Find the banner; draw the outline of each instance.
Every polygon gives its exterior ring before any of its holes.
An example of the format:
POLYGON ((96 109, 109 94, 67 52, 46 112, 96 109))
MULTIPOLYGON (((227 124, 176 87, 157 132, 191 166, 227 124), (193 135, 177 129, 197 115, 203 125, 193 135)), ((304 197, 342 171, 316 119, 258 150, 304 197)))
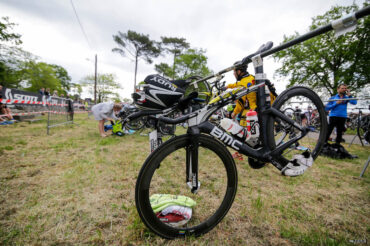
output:
POLYGON ((68 104, 67 100, 70 101, 72 100, 68 99, 56 97, 53 97, 39 94, 39 93, 28 92, 15 89, 12 89, 3 87, 3 88, 1 92, 2 97, 1 98, 1 103, 7 104, 22 105, 31 105, 48 106, 46 105, 55 106, 68 106, 68 104))

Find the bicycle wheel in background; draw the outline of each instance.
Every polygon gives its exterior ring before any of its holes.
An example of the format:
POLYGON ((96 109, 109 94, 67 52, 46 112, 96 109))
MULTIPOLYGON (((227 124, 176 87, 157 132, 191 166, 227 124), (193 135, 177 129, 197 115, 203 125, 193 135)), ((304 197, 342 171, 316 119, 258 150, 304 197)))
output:
POLYGON ((207 81, 203 81, 196 84, 189 85, 186 89, 185 92, 185 96, 186 96, 195 91, 198 92, 198 98, 204 100, 203 104, 208 104, 208 103, 211 98, 211 90, 210 86, 207 81))
POLYGON ((128 129, 137 131, 141 129, 145 126, 147 119, 147 117, 139 117, 139 118, 132 120, 131 120, 125 124, 128 129))
MULTIPOLYGON (((309 128, 310 130, 307 134, 295 144, 286 149, 280 154, 287 162, 296 154, 301 154, 307 150, 311 152, 313 158, 315 159, 318 155, 323 145, 324 145, 327 132, 327 119, 323 104, 320 98, 311 90, 305 87, 297 86, 288 89, 281 94, 279 96, 275 101, 272 107, 273 107, 284 113, 299 124, 309 128), (303 113, 308 106, 311 106, 313 113, 317 116, 317 120, 314 125, 305 125, 303 121, 294 117, 294 114, 290 114, 288 108, 295 108, 296 105, 300 105, 300 107, 304 108, 303 113)), ((291 125, 283 121, 276 117, 271 117, 267 124, 267 128, 269 132, 268 137, 269 137, 268 141, 272 149, 288 141, 293 137, 300 136, 301 132, 291 125)))
POLYGON ((142 220, 148 228, 160 236, 166 238, 170 239, 187 235, 193 235, 197 236, 206 233, 218 224, 226 214, 230 208, 235 196, 237 188, 237 172, 234 161, 231 155, 222 143, 209 136, 203 135, 199 135, 198 162, 198 180, 200 184, 199 189, 196 193, 192 193, 186 179, 186 159, 190 160, 190 151, 187 159, 187 151, 190 147, 191 141, 191 135, 182 135, 169 140, 164 143, 149 156, 142 167, 137 180, 135 192, 135 198, 137 210, 142 220), (178 199, 185 195, 186 199, 191 199, 196 203, 192 208, 192 213, 190 219, 188 216, 182 217, 175 213, 165 214, 164 210, 153 210, 150 201, 161 194, 178 196, 178 199))
POLYGON ((362 116, 362 117, 357 130, 358 132, 357 134, 361 137, 361 141, 364 140, 366 140, 368 143, 370 139, 370 134, 368 133, 370 130, 370 116, 368 115, 364 115, 366 116, 362 116))

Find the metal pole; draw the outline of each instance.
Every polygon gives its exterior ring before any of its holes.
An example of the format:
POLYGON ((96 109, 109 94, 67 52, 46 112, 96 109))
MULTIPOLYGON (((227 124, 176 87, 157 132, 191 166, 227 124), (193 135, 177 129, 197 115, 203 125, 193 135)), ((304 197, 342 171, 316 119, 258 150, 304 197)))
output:
POLYGON ((369 164, 370 160, 370 156, 369 155, 367 162, 366 162, 360 175, 360 177, 363 177, 364 173, 366 170, 369 164))
POLYGON ((50 121, 50 109, 48 106, 48 113, 47 128, 47 135, 49 135, 50 121))
POLYGON ((95 77, 94 92, 94 101, 95 105, 97 103, 96 98, 97 82, 97 53, 95 56, 95 77))

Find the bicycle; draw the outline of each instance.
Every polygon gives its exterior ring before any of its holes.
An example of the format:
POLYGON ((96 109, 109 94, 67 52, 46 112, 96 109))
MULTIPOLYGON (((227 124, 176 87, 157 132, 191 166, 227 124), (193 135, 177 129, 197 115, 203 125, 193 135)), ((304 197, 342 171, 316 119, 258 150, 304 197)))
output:
POLYGON ((356 134, 349 145, 349 147, 351 146, 355 138, 358 137, 362 146, 364 146, 363 140, 365 140, 368 144, 370 141, 370 115, 363 115, 362 110, 367 108, 355 108, 359 110, 359 112, 356 118, 355 117, 356 123, 355 122, 356 130, 356 134))
MULTIPOLYGON (((158 121, 170 124, 175 124, 187 121, 189 126, 187 133, 173 138, 164 143, 149 155, 142 167, 138 176, 135 189, 135 202, 139 216, 146 226, 159 236, 171 239, 191 235, 198 236, 211 230, 225 217, 233 202, 237 188, 237 170, 233 159, 227 147, 231 148, 259 162, 270 163, 284 174, 289 170, 301 171, 304 165, 310 165, 309 161, 296 166, 292 163, 293 159, 297 162, 297 152, 307 159, 317 157, 324 143, 327 131, 327 123, 324 107, 319 97, 310 89, 300 86, 289 88, 278 96, 272 106, 268 103, 268 95, 265 91, 265 84, 266 76, 263 72, 263 62, 262 58, 298 43, 333 29, 331 25, 313 31, 289 42, 272 49, 272 43, 266 43, 256 52, 244 58, 239 64, 253 63, 255 70, 256 85, 241 89, 236 89, 219 97, 219 100, 204 107, 175 119, 164 117, 158 117, 158 121), (257 92, 257 102, 258 122, 260 131, 259 144, 253 147, 239 138, 226 132, 208 121, 209 117, 220 108, 251 92, 257 92), (194 200, 196 204, 191 219, 182 223, 174 223, 170 220, 159 216, 158 211, 154 212, 151 203, 151 197, 156 194, 171 194, 176 196, 183 195, 194 200), (319 114, 320 125, 313 136, 310 128, 302 126, 283 113, 284 109, 290 106, 290 101, 298 97, 304 97, 319 114)), ((205 80, 236 69, 237 64, 201 80, 205 80)), ((359 18, 364 16, 364 10, 353 15, 359 18)), ((370 7, 366 9, 366 15, 369 14, 370 7)))

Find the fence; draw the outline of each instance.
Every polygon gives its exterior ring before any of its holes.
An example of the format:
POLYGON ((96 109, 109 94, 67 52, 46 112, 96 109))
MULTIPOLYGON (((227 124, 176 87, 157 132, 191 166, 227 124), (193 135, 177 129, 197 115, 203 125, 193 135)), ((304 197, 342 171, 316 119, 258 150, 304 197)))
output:
MULTIPOLYGON (((15 89, 4 88, 0 92, 2 97, 0 99, 0 103, 6 104, 10 107, 13 106, 14 111, 21 111, 10 114, 13 116, 22 117, 33 117, 37 115, 43 115, 47 113, 47 134, 49 134, 49 129, 55 127, 62 125, 69 124, 73 124, 73 117, 75 112, 74 107, 75 105, 78 113, 82 111, 78 110, 84 105, 78 104, 74 105, 72 100, 64 98, 56 97, 52 97, 35 93, 27 92, 15 89)), ((4 117, 5 115, 0 115, 4 117)))

